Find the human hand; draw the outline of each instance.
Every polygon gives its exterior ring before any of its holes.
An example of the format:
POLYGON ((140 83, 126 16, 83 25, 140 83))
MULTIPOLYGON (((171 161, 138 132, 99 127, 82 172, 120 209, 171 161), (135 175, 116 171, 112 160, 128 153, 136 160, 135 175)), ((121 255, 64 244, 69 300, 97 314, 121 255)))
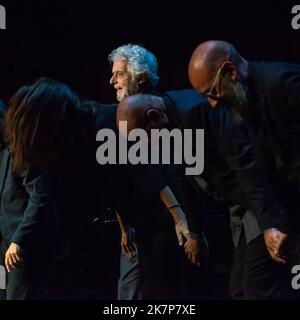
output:
POLYGON ((21 258, 20 253, 21 249, 19 245, 14 243, 11 243, 5 255, 5 265, 8 272, 12 271, 11 270, 11 268, 16 268, 20 267, 23 263, 23 259, 21 258))
POLYGON ((283 247, 285 242, 287 238, 287 234, 283 233, 279 230, 275 228, 270 228, 264 231, 264 239, 266 246, 267 249, 272 259, 278 263, 286 264, 286 258, 283 251, 283 247))
POLYGON ((128 233, 126 232, 122 232, 121 237, 121 247, 124 254, 129 258, 131 258, 135 256, 136 255, 136 251, 133 245, 133 243, 128 235, 128 233))

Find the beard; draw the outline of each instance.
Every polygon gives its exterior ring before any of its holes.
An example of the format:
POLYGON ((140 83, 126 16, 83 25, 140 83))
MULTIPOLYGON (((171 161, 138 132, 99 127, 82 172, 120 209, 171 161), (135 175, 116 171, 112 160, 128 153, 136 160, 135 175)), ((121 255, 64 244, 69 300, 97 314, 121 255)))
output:
POLYGON ((226 107, 227 107, 234 122, 238 124, 242 123, 246 115, 247 110, 248 106, 248 91, 246 86, 239 81, 233 82, 230 78, 225 78, 223 84, 222 90, 224 95, 224 102, 226 107))
POLYGON ((116 97, 118 102, 120 102, 126 97, 131 96, 139 93, 139 88, 137 82, 134 80, 133 80, 129 82, 128 87, 125 87, 118 91, 116 97))

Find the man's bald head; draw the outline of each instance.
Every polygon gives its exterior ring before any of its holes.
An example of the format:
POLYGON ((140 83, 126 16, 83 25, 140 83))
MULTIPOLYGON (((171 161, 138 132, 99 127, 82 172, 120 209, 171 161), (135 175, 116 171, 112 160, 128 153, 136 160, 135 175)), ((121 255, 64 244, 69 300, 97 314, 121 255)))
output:
POLYGON ((242 58, 232 44, 222 41, 208 41, 199 45, 195 50, 191 58, 188 71, 190 82, 197 91, 207 97, 212 107, 216 107, 218 102, 221 101, 229 109, 233 119, 239 123, 243 121, 248 105, 248 90, 245 81, 248 74, 248 62, 242 58))
POLYGON ((161 128, 166 125, 165 120, 166 122, 165 107, 164 102, 162 98, 157 96, 142 94, 126 97, 119 103, 117 111, 117 124, 119 127, 119 121, 127 121, 127 129, 128 133, 133 129, 137 128, 141 128, 147 130, 154 128, 161 128))
POLYGON ((216 76, 218 70, 226 60, 230 62, 238 69, 240 69, 243 62, 246 62, 240 55, 233 45, 227 42, 223 41, 215 41, 211 40, 206 42, 201 43, 194 51, 190 60, 189 65, 188 72, 190 81, 194 88, 201 93, 204 93, 209 86, 209 84, 212 85, 213 78, 216 76))

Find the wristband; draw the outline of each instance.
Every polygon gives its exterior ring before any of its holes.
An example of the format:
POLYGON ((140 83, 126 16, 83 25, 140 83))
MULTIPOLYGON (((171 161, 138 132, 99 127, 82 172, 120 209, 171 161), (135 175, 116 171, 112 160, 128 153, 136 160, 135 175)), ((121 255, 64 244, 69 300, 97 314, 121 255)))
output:
POLYGON ((170 210, 174 208, 178 208, 182 207, 178 204, 176 204, 171 206, 167 209, 170 210))

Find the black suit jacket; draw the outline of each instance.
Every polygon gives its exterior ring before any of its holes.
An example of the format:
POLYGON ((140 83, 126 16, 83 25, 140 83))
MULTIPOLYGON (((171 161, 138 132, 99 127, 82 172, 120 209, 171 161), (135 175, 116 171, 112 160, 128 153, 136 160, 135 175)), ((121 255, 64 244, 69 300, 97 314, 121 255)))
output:
MULTIPOLYGON (((109 206, 113 208, 129 223, 136 228, 138 232, 141 230, 160 230, 173 224, 170 213, 169 215, 160 199, 159 193, 165 186, 169 185, 178 196, 178 177, 174 166, 162 165, 132 165, 129 163, 125 165, 114 165, 107 164, 103 166, 98 165, 98 169, 101 170, 101 184, 105 184, 107 195, 106 200, 109 200, 109 206)), ((116 124, 116 105, 103 105, 99 104, 97 108, 96 119, 96 131, 104 128, 108 128, 115 131, 118 138, 118 130, 116 124)))
POLYGON ((300 179, 300 65, 284 63, 258 62, 249 62, 249 68, 248 87, 250 100, 246 122, 251 140, 254 146, 255 154, 263 169, 268 176, 276 192, 282 203, 289 213, 290 218, 299 220, 299 212, 300 205, 299 201, 300 179))
POLYGON ((222 107, 212 109, 206 99, 193 90, 168 91, 164 96, 164 100, 167 108, 167 112, 172 126, 182 129, 204 129, 205 143, 205 167, 203 175, 209 184, 218 192, 233 204, 238 204, 245 208, 250 209, 255 213, 261 230, 264 230, 271 227, 281 226, 282 220, 282 213, 279 208, 274 195, 272 191, 257 169, 256 165, 248 139, 241 129, 231 121, 230 117, 226 109, 222 107))
POLYGON ((49 258, 57 253, 60 246, 58 228, 57 230, 58 223, 52 189, 48 171, 36 171, 28 169, 22 176, 17 176, 12 173, 12 166, 11 157, 7 149, 3 155, 0 171, 0 227, 2 238, 2 245, 6 248, 13 242, 19 245, 24 251, 25 255, 31 259, 49 258))

